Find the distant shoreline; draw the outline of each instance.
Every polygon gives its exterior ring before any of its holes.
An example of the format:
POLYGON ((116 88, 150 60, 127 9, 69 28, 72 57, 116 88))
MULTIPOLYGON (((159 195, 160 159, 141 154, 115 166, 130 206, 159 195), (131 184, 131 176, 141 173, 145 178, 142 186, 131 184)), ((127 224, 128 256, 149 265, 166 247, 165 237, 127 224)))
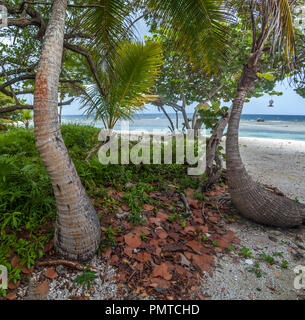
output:
MULTIPOLYGON (((267 115, 260 115, 243 115, 240 125, 240 137, 266 138, 288 140, 305 141, 305 116, 267 115), (263 122, 257 122, 258 117, 266 120, 263 122)), ((139 131, 152 132, 156 130, 164 132, 169 132, 169 122, 165 115, 161 114, 137 114, 129 124, 129 130, 134 131, 139 131)), ((63 123, 75 123, 93 125, 99 128, 103 128, 103 125, 101 121, 94 122, 94 118, 88 118, 84 116, 70 115, 72 116, 63 116, 63 123)), ((180 115, 178 121, 180 130, 182 129, 184 120, 180 115)), ((120 130, 120 125, 115 126, 115 130, 120 130)), ((175 124, 176 124, 176 119, 171 115, 175 124)), ((208 130, 205 134, 211 134, 208 130)))
MULTIPOLYGON (((240 123, 240 137, 268 139, 276 140, 305 141, 305 116, 267 115, 260 115, 244 115, 240 123), (266 120, 263 122, 257 122, 258 117, 266 120)), ((134 120, 129 122, 129 130, 137 132, 152 132, 155 130, 163 133, 166 132, 170 132, 168 119, 162 114, 144 114, 138 115, 133 119, 134 120)), ((62 124, 69 124, 92 125, 98 128, 103 128, 103 123, 100 121, 95 122, 93 118, 88 118, 84 116, 74 115, 62 116, 62 124)), ((184 120, 179 116, 179 129, 182 130, 184 120)), ((122 129, 119 123, 114 129, 117 130, 122 129)), ((203 134, 210 135, 210 131, 203 131, 203 134)), ((127 130, 124 127, 123 130, 127 130)), ((176 120, 174 122, 176 125, 176 120)))
MULTIPOLYGON (((300 115, 292 114, 273 114, 267 113, 265 114, 242 114, 242 117, 254 116, 258 116, 263 117, 263 116, 272 117, 294 117, 304 117, 305 119, 305 114, 300 115)), ((147 113, 137 114, 134 116, 145 116, 150 115, 163 116, 165 115, 161 112, 159 113, 147 113)), ((63 117, 85 117, 84 115, 80 114, 76 114, 72 115, 63 115, 63 117)), ((174 117, 177 115, 174 113, 169 113, 167 114, 174 117)), ((193 114, 191 113, 187 113, 188 116, 190 116, 193 114)))

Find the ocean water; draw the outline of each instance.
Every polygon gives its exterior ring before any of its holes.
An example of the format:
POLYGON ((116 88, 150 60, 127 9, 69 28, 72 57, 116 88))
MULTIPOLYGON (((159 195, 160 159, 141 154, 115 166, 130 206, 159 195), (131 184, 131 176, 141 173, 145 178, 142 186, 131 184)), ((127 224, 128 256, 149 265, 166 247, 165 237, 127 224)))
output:
MULTIPOLYGON (((290 140, 301 140, 305 141, 305 116, 281 115, 243 115, 240 126, 240 136, 243 137, 268 138, 290 140), (266 122, 256 122, 259 118, 264 119, 266 122)), ((155 131, 164 132, 169 132, 169 122, 164 114, 138 114, 134 116, 133 121, 129 122, 129 130, 134 131, 142 131, 151 132, 155 131)), ((80 115, 71 116, 63 116, 62 123, 73 123, 94 125, 99 128, 103 128, 103 123, 100 121, 96 121, 92 118, 88 118, 80 115)), ((116 130, 127 129, 122 127, 122 125, 119 121, 115 128, 116 130)), ((179 128, 182 129, 183 118, 179 115, 179 128)), ((171 119, 176 123, 176 119, 174 114, 170 114, 171 119)), ((205 129, 203 132, 209 134, 205 129)))

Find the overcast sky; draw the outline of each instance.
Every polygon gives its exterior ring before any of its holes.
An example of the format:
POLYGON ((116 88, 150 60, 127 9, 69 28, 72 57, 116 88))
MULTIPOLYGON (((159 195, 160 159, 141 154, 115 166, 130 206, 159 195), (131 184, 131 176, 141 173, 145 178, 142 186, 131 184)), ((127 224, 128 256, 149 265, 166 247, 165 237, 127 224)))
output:
MULTIPOLYGON (((278 84, 275 90, 278 91, 283 92, 283 96, 277 97, 278 96, 271 97, 267 95, 258 99, 254 98, 250 102, 245 105, 243 113, 246 114, 256 114, 291 115, 305 115, 305 99, 296 94, 292 88, 291 89, 285 81, 283 84, 278 84), (270 108, 268 107, 270 99, 274 100, 274 108, 270 108)), ((79 115, 83 113, 79 109, 79 105, 76 101, 72 105, 64 108, 63 113, 65 115, 79 115)), ((145 34, 149 34, 148 30, 143 19, 137 23, 138 37, 143 40, 145 34)), ((158 111, 156 107, 150 105, 141 113, 157 113, 158 111)), ((193 113, 196 104, 188 107, 187 112, 193 113)), ((168 111, 172 110, 169 107, 168 111)))
MULTIPOLYGON (((253 98, 250 103, 245 104, 243 114, 260 114, 283 115, 305 115, 305 99, 296 94, 293 89, 289 88, 288 84, 284 85, 278 85, 276 89, 278 91, 282 91, 285 95, 278 97, 272 97, 272 100, 274 100, 274 108, 268 107, 271 97, 267 95, 263 97, 257 99, 253 98)), ((83 113, 79 108, 79 104, 75 102, 70 106, 64 107, 63 112, 64 115, 79 115, 83 113)), ((143 110, 142 113, 158 113, 157 107, 152 106, 147 106, 146 110, 143 110)), ((193 112, 195 106, 188 106, 187 112, 193 112)), ((170 111, 170 108, 167 109, 170 111)))

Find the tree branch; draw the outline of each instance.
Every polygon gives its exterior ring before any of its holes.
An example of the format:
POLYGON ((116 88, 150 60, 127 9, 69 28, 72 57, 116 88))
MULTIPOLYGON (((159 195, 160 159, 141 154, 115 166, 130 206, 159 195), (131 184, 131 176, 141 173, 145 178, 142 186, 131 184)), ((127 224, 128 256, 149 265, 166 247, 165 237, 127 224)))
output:
MULTIPOLYGON (((31 110, 33 109, 33 105, 23 105, 17 104, 8 107, 2 108, 0 108, 0 114, 3 113, 9 113, 18 110, 31 110)), ((71 99, 67 101, 58 103, 58 106, 63 106, 70 105, 74 100, 74 98, 71 99)))
POLYGON ((30 25, 38 26, 39 30, 36 36, 37 40, 42 40, 44 33, 45 35, 46 28, 46 24, 43 19, 40 13, 30 6, 24 2, 22 2, 19 6, 15 6, 11 5, 6 2, 2 1, 0 1, 0 5, 5 6, 7 9, 8 13, 14 15, 21 14, 21 17, 16 19, 12 18, 8 19, 8 25, 11 26, 15 26, 23 28, 30 25), (28 20, 25 16, 27 14, 32 18, 28 20))
POLYGON ((36 67, 38 63, 36 63, 26 68, 18 68, 4 72, 0 73, 0 77, 15 75, 22 73, 31 72, 36 67))
POLYGON ((13 105, 13 106, 2 108, 0 108, 0 113, 6 113, 13 112, 13 111, 26 109, 29 110, 33 109, 33 106, 31 105, 13 105))
POLYGON ((64 46, 65 48, 82 55, 85 56, 90 67, 91 72, 92 72, 97 84, 100 91, 102 95, 106 98, 107 98, 106 92, 101 81, 100 80, 96 66, 91 55, 87 50, 82 47, 78 45, 73 45, 67 42, 64 42, 64 46))

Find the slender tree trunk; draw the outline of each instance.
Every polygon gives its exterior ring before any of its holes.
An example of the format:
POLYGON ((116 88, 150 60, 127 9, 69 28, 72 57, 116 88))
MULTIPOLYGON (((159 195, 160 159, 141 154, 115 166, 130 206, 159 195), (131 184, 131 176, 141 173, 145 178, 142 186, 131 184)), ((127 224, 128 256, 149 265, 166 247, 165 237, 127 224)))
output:
POLYGON ((182 108, 182 114, 184 119, 185 127, 187 130, 191 130, 191 127, 189 123, 189 118, 188 120, 187 114, 185 108, 182 108))
POLYGON ((198 111, 199 110, 195 109, 192 120, 192 128, 195 128, 197 120, 198 120, 198 111))
POLYGON ((100 241, 100 226, 98 218, 94 209, 82 185, 75 168, 69 156, 61 134, 58 122, 58 88, 63 48, 65 16, 67 0, 54 0, 52 9, 52 13, 44 39, 42 52, 36 77, 34 97, 34 115, 35 135, 36 145, 42 160, 50 176, 56 200, 57 208, 57 214, 55 236, 55 246, 57 253, 66 258, 74 260, 83 261, 89 260, 97 251, 100 241))
POLYGON ((172 120, 166 111, 163 105, 160 105, 160 107, 163 112, 169 121, 170 123, 172 132, 175 132, 175 127, 172 120))
POLYGON ((200 133, 201 129, 202 131, 202 127, 204 123, 205 122, 201 119, 196 119, 196 121, 193 128, 193 125, 192 128, 194 131, 194 133, 195 137, 199 137, 200 133))
POLYGON ((185 128, 188 130, 191 130, 192 129, 190 125, 188 117, 186 111, 186 99, 184 94, 182 93, 181 92, 181 96, 183 103, 183 104, 181 108, 181 110, 184 120, 185 124, 185 128))
POLYGON ((259 223, 273 226, 288 227, 300 225, 305 221, 305 205, 297 203, 289 199, 275 194, 267 190, 253 180, 248 174, 245 168, 240 155, 238 139, 239 127, 240 120, 245 99, 250 90, 252 89, 257 78, 257 71, 258 59, 250 55, 248 63, 244 68, 238 87, 237 96, 233 103, 233 108, 229 123, 226 146, 226 155, 229 189, 233 203, 241 214, 259 223))
POLYGON ((207 179, 206 188, 214 184, 220 176, 222 167, 217 166, 219 165, 214 166, 214 161, 219 162, 217 158, 217 151, 224 133, 224 131, 228 123, 231 114, 232 108, 220 119, 215 128, 212 135, 209 140, 207 147, 206 158, 206 170, 205 175, 207 179))
POLYGON ((179 130, 179 117, 178 112, 179 111, 175 110, 176 116, 176 129, 179 130))

